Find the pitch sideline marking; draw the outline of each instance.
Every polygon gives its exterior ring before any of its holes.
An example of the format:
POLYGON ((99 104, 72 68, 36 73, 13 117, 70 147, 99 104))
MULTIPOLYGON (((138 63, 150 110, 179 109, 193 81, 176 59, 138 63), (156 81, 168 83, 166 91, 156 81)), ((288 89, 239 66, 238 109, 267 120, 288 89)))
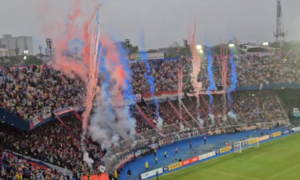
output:
POLYGON ((300 166, 300 164, 296 165, 283 171, 272 176, 265 179, 266 180, 268 180, 278 176, 287 172, 295 168, 300 166))
POLYGON ((283 147, 270 151, 263 153, 248 159, 246 160, 251 160, 264 155, 270 153, 283 149, 289 147, 287 146, 283 146, 283 147))
POLYGON ((200 169, 204 171, 215 173, 220 174, 232 176, 238 177, 251 180, 260 180, 258 179, 249 177, 243 176, 238 175, 229 173, 221 172, 210 170, 199 168, 200 169))

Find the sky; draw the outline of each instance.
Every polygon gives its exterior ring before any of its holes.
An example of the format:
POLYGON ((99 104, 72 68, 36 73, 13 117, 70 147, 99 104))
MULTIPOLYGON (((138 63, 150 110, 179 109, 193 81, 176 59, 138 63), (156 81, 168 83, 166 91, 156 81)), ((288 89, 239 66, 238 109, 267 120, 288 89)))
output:
MULTIPOLYGON (((176 42, 183 45, 183 39, 187 39, 188 35, 188 29, 193 26, 194 20, 197 24, 196 43, 201 44, 208 43, 211 45, 222 42, 226 42, 234 36, 241 42, 251 42, 260 43, 266 41, 274 41, 274 33, 276 26, 276 0, 191 0, 96 0, 102 5, 99 11, 102 33, 112 36, 117 40, 129 39, 133 45, 139 45, 140 39, 139 35, 141 30, 144 30, 145 38, 145 45, 147 49, 154 49, 162 47, 167 47, 176 42)), ((32 36, 35 44, 36 51, 39 43, 45 46, 45 38, 53 28, 54 33, 56 21, 66 19, 67 14, 71 12, 75 0, 0 0, 0 35, 5 34, 11 34, 14 36, 32 36), (48 28, 46 34, 45 30, 46 25, 48 28)), ((284 27, 288 32, 287 40, 300 40, 300 0, 282 0, 283 16, 283 23, 284 27)), ((80 8, 87 13, 93 9, 93 0, 82 0, 85 2, 80 4, 80 8)), ((87 17, 83 14, 78 21, 82 21, 87 17)))

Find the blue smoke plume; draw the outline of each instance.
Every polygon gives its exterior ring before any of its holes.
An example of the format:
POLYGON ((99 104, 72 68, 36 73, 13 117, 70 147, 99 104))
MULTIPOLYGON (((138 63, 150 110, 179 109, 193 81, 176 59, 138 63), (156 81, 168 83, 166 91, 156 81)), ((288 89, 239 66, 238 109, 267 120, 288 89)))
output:
POLYGON ((209 104, 211 107, 211 105, 213 101, 213 97, 210 92, 211 91, 216 89, 214 79, 212 67, 213 67, 213 60, 210 49, 207 48, 206 53, 208 61, 208 68, 207 66, 208 73, 210 84, 208 88, 207 93, 208 94, 210 98, 209 104))
POLYGON ((79 50, 84 48, 85 44, 82 40, 78 39, 72 39, 74 40, 70 40, 67 45, 69 50, 70 50, 70 52, 74 53, 78 53, 79 50))
POLYGON ((232 85, 230 89, 228 91, 228 99, 231 101, 229 102, 233 102, 233 100, 231 96, 231 92, 236 89, 237 79, 235 66, 234 59, 234 48, 231 48, 231 55, 230 59, 231 67, 231 77, 232 85))
POLYGON ((144 43, 144 33, 145 32, 141 31, 140 36, 141 42, 140 44, 142 48, 141 57, 147 68, 147 70, 144 76, 145 76, 146 80, 147 79, 150 86, 150 90, 152 95, 154 99, 154 102, 156 106, 156 116, 159 117, 159 106, 157 98, 155 96, 155 80, 153 76, 151 74, 152 70, 150 65, 149 64, 147 60, 147 55, 144 43))
MULTIPOLYGON (((129 77, 132 77, 132 73, 130 68, 129 67, 129 59, 127 57, 128 51, 125 50, 122 46, 122 44, 118 44, 118 48, 120 56, 120 60, 123 67, 123 69, 129 77)), ((125 101, 132 102, 135 102, 135 97, 133 93, 133 89, 132 85, 130 81, 130 79, 125 78, 125 81, 126 87, 123 88, 123 91, 124 95, 123 96, 125 101)), ((131 103, 133 104, 135 103, 131 103)))

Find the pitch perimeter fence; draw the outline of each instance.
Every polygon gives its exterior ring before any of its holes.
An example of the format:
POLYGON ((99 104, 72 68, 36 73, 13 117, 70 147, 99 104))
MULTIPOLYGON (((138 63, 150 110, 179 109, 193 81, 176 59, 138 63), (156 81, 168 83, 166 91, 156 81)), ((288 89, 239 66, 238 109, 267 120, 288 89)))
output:
MULTIPOLYGON (((163 127, 162 132, 164 132, 164 136, 160 136, 155 130, 150 130, 140 133, 140 137, 141 136, 145 138, 138 140, 134 142, 122 141, 120 142, 118 147, 112 147, 108 149, 105 155, 102 159, 106 169, 106 172, 111 173, 116 169, 118 169, 135 158, 152 153, 155 148, 166 145, 179 141, 204 135, 213 135, 217 134, 230 133, 234 130, 242 131, 258 129, 267 129, 271 127, 275 127, 279 125, 285 125, 288 123, 288 119, 281 120, 277 119, 273 121, 268 121, 262 118, 260 120, 259 117, 265 113, 258 114, 257 118, 258 117, 257 121, 251 121, 254 123, 247 123, 246 124, 247 120, 240 120, 239 124, 229 123, 231 122, 223 123, 222 127, 211 126, 210 128, 204 129, 200 129, 197 124, 193 121, 188 121, 192 128, 182 128, 178 130, 178 127, 183 126, 179 124, 174 124, 167 126, 163 127)), ((248 115, 244 115, 243 117, 248 118, 248 115)), ((241 119, 241 115, 239 118, 241 119)))

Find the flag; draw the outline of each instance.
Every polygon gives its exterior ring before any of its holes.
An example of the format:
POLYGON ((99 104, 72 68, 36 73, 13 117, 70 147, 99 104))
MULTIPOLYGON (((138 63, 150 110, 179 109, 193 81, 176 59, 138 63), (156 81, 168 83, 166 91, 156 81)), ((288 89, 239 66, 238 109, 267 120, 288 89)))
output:
POLYGON ((30 129, 31 130, 32 130, 34 126, 33 120, 31 120, 29 121, 30 129))

